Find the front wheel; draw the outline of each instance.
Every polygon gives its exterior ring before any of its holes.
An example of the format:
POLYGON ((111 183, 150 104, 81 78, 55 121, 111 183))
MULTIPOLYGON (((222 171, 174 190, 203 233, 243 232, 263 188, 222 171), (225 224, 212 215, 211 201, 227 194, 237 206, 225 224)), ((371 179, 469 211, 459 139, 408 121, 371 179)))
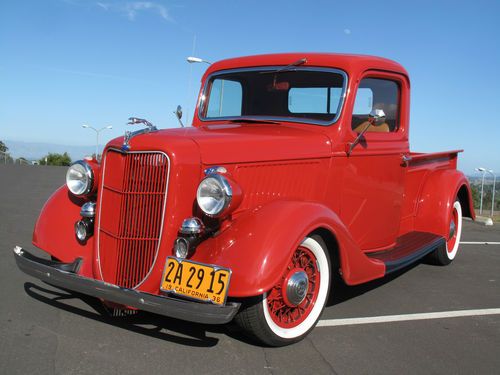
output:
POLYGON ((451 211, 448 233, 445 245, 438 248, 431 253, 428 258, 431 263, 444 266, 450 264, 456 256, 459 246, 462 228, 462 211, 460 202, 458 200, 454 202, 451 211))
POLYGON ((326 246, 320 236, 315 235, 305 238, 292 255, 285 271, 274 287, 269 291, 246 305, 236 317, 236 322, 251 336, 263 343, 272 346, 284 346, 301 340, 314 328, 323 310, 327 300, 330 283, 330 262, 326 246))

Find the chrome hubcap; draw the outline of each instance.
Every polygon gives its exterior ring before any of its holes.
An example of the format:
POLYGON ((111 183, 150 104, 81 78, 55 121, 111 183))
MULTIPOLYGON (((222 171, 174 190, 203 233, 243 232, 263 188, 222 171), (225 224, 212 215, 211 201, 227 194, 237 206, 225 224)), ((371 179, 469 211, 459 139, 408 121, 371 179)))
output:
POLYGON ((456 225, 453 219, 450 224, 449 237, 449 239, 452 239, 455 234, 456 229, 456 225))
POLYGON ((308 277, 305 271, 298 271, 289 277, 286 288, 286 294, 288 299, 291 304, 295 305, 299 305, 303 301, 307 294, 308 290, 308 277))

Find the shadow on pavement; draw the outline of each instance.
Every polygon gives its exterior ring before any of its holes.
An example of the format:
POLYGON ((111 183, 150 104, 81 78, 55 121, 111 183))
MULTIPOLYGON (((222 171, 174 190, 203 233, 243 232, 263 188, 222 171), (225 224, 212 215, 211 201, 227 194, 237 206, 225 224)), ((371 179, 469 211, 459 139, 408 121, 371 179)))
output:
MULTIPOLYGON (((208 337, 206 332, 217 333, 222 333, 241 342, 254 346, 263 346, 243 334, 242 330, 233 322, 226 325, 206 325, 179 320, 141 311, 133 315, 117 317, 111 316, 104 306, 98 299, 85 295, 50 285, 51 289, 28 282, 23 285, 26 293, 31 297, 39 301, 59 309, 133 332, 161 340, 165 340, 182 345, 197 347, 215 347, 220 339, 213 337, 208 337), (61 301, 79 299, 92 308, 95 312, 89 311, 61 301)), ((334 293, 331 293, 326 307, 333 306, 357 297, 386 284, 398 278, 423 262, 418 262, 383 278, 363 284, 354 286, 348 286, 337 276, 334 282, 334 293)))
POLYGON ((371 281, 363 284, 352 286, 346 285, 342 279, 338 276, 334 278, 332 290, 326 305, 328 307, 333 306, 364 294, 368 292, 384 285, 396 279, 420 264, 425 264, 424 260, 412 264, 400 270, 390 274, 382 278, 371 281))
MULTIPOLYGON (((111 317, 99 300, 92 297, 58 288, 58 290, 39 286, 30 282, 24 284, 25 292, 31 297, 39 301, 59 309, 97 321, 106 323, 116 327, 158 339, 165 340, 179 344, 188 346, 201 347, 213 347, 219 342, 218 338, 207 336, 207 332, 220 333, 227 333, 226 326, 206 325, 183 321, 165 317, 146 312, 140 311, 136 314, 122 317, 111 317), (91 307, 95 312, 89 311, 63 302, 61 301, 79 299, 91 307)), ((231 333, 231 337, 234 337, 234 333, 231 333)))

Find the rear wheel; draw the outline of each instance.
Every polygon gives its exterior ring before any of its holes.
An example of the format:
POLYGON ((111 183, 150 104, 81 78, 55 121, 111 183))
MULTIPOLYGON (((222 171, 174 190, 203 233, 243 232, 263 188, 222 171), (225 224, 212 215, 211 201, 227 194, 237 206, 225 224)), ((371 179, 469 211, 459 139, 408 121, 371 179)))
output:
POLYGON ((237 323, 250 335, 265 344, 273 346, 281 346, 290 344, 301 340, 314 328, 324 308, 328 295, 330 283, 330 262, 325 244, 319 235, 306 238, 294 252, 289 260, 286 270, 273 288, 263 295, 253 300, 245 306, 236 318, 237 323))
POLYGON ((433 264, 440 265, 447 265, 451 263, 455 257, 458 251, 461 236, 462 226, 462 211, 460 202, 458 200, 453 203, 448 232, 445 245, 441 246, 435 250, 429 255, 429 259, 433 264))

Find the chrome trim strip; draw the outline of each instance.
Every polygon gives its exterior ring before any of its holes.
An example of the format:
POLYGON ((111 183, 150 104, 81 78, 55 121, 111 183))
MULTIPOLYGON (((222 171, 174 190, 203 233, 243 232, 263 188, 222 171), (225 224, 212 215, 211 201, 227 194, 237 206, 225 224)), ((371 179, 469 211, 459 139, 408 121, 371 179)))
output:
POLYGON ((136 154, 140 153, 151 154, 163 154, 167 158, 168 164, 168 169, 164 202, 163 207, 158 244, 153 262, 149 271, 140 283, 132 288, 134 290, 143 284, 149 277, 153 270, 157 260, 162 240, 164 225, 164 220, 166 215, 166 211, 171 169, 171 162, 168 154, 162 151, 126 151, 112 147, 106 150, 106 156, 103 162, 103 166, 101 174, 101 187, 99 199, 99 206, 98 208, 99 214, 97 226, 97 262, 99 266, 100 279, 104 281, 100 260, 100 226, 102 202, 102 190, 104 186, 105 173, 107 158, 107 153, 110 151, 115 151, 124 154, 136 154))
POLYGON ((139 135, 146 134, 157 131, 156 127, 148 127, 146 128, 131 132, 132 131, 126 131, 124 137, 124 139, 121 150, 124 151, 129 151, 130 149, 130 143, 131 139, 139 135))
POLYGON ((204 174, 207 175, 219 173, 219 174, 223 174, 227 173, 227 169, 225 167, 221 166, 213 166, 204 170, 204 174))
POLYGON ((298 118, 267 116, 245 116, 219 117, 207 118, 202 116, 202 111, 207 98, 208 84, 213 77, 229 73, 234 73, 252 71, 270 71, 282 68, 284 66, 265 66, 263 67, 257 67, 234 69, 229 69, 217 71, 209 75, 205 81, 200 98, 198 108, 198 119, 203 122, 223 121, 232 120, 238 120, 244 117, 248 119, 277 121, 282 122, 290 122, 316 125, 329 126, 337 122, 344 108, 344 104, 346 96, 349 79, 348 74, 344 71, 340 69, 323 67, 316 67, 300 66, 294 67, 293 71, 297 70, 336 73, 342 75, 344 80, 340 99, 337 112, 334 118, 331 122, 318 120, 298 118))

